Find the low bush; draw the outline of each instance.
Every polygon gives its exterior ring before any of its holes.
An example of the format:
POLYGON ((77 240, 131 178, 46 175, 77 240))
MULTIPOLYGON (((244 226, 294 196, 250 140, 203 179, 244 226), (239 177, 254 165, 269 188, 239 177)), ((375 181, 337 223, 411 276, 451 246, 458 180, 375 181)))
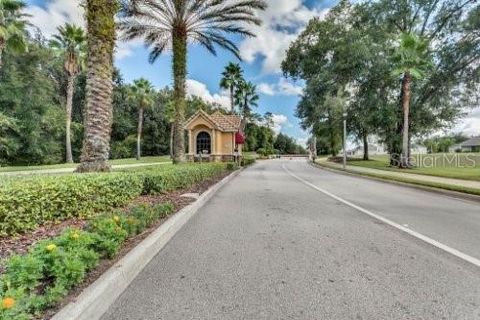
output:
POLYGON ((0 236, 10 235, 25 231, 31 230, 48 221, 57 221, 75 217, 88 217, 97 212, 123 205, 130 201, 139 195, 143 189, 143 181, 141 177, 132 174, 118 173, 106 174, 73 175, 53 177, 40 177, 28 179, 12 180, 0 186, 0 236))
POLYGON ((92 220, 86 230, 68 229, 56 238, 41 241, 34 245, 27 254, 22 256, 18 255, 10 257, 6 262, 6 271, 0 278, 0 319, 29 319, 57 303, 68 293, 70 289, 84 280, 88 271, 96 267, 102 258, 112 258, 118 252, 125 240, 129 237, 140 233, 152 225, 159 219, 172 213, 174 209, 173 205, 169 203, 155 206, 140 206, 132 208, 127 214, 120 212, 109 214, 101 215, 92 220))
POLYGON ((227 170, 231 170, 231 171, 239 169, 238 168, 238 164, 234 162, 230 162, 228 163, 227 164, 227 170))
POLYGON ((186 188, 207 178, 222 174, 226 170, 226 165, 221 163, 171 166, 158 166, 112 173, 39 177, 24 179, 15 179, 7 181, 0 185, 0 236, 14 235, 25 231, 32 230, 49 221, 59 221, 74 217, 91 217, 97 212, 106 211, 126 204, 133 199, 143 194, 154 194, 166 192, 181 188, 186 188))
POLYGON ((189 187, 204 180, 222 174, 226 169, 226 163, 208 163, 206 164, 202 164, 184 165, 172 167, 166 170, 146 169, 139 173, 143 178, 144 185, 142 193, 145 194, 156 194, 189 187))
POLYGON ((243 166, 243 167, 251 165, 255 163, 257 161, 253 158, 243 158, 241 162, 241 166, 243 166))

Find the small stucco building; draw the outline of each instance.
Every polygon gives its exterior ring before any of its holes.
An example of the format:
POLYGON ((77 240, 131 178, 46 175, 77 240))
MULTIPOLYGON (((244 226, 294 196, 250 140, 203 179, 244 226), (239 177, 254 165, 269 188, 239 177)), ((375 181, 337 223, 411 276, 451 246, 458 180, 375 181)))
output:
POLYGON ((226 115, 219 112, 214 112, 213 114, 209 114, 202 110, 198 110, 185 124, 185 129, 188 133, 188 150, 187 159, 190 161, 233 161, 236 156, 242 156, 242 146, 244 141, 243 136, 242 120, 240 116, 236 115, 226 115))

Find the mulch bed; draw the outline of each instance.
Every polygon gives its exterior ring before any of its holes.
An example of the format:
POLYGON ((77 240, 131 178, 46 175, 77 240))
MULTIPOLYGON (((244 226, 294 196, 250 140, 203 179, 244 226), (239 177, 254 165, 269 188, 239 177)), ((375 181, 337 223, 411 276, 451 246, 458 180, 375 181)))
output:
MULTIPOLYGON (((59 223, 51 223, 44 225, 33 232, 28 233, 15 237, 8 237, 0 238, 0 261, 12 254, 19 254, 26 253, 31 246, 40 240, 57 236, 64 230, 69 227, 83 228, 88 224, 87 220, 77 219, 70 219, 59 223)), ((87 287, 95 281, 107 270, 127 254, 131 250, 167 220, 166 218, 158 221, 155 225, 136 236, 127 239, 118 255, 114 258, 110 260, 102 260, 96 268, 89 272, 84 283, 74 288, 71 292, 56 308, 48 310, 40 317, 37 317, 38 320, 50 319, 54 314, 64 306, 72 301, 87 287)), ((208 179, 189 188, 178 190, 165 194, 150 196, 142 196, 133 201, 123 209, 140 204, 158 204, 168 202, 173 204, 176 212, 192 203, 196 199, 181 197, 181 195, 187 193, 197 193, 202 194, 210 187, 226 177, 229 173, 214 178, 208 179)), ((4 269, 0 263, 0 275, 4 269)))

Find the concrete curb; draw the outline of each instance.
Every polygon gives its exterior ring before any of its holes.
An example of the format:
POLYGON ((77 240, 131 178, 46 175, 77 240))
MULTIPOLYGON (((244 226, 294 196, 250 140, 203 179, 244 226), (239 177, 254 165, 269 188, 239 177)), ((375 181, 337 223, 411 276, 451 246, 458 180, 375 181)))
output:
POLYGON ((217 191, 236 177, 243 170, 241 169, 234 172, 213 186, 200 196, 198 200, 178 212, 167 220, 156 230, 107 271, 103 275, 87 288, 77 297, 75 301, 68 304, 55 315, 51 320, 96 320, 101 318, 102 316, 136 277, 157 254, 182 227, 194 216, 196 212, 208 202, 217 191))
POLYGON ((473 194, 456 191, 445 189, 438 187, 432 187, 419 184, 412 183, 393 180, 386 178, 371 176, 357 172, 348 170, 344 170, 343 168, 333 168, 328 166, 324 166, 317 163, 309 162, 310 165, 317 168, 337 173, 376 181, 391 184, 399 185, 415 189, 439 194, 460 200, 472 201, 477 203, 480 202, 480 196, 473 194))

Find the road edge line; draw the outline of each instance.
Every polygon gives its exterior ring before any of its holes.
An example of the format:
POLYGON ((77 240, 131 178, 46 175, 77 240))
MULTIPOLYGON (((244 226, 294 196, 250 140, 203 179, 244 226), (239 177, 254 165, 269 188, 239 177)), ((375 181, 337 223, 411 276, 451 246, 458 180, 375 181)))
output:
POLYGON ((97 320, 101 318, 110 307, 127 288, 130 284, 148 264, 165 246, 173 237, 220 189, 240 174, 244 169, 239 169, 229 175, 211 187, 205 192, 194 202, 176 213, 169 218, 151 234, 105 272, 98 279, 85 289, 76 299, 65 306, 50 319, 52 320, 97 320))
POLYGON ((476 266, 480 268, 480 259, 470 256, 456 249, 450 247, 437 241, 422 234, 405 227, 399 224, 374 213, 338 196, 337 196, 330 192, 318 187, 311 183, 298 176, 286 168, 285 164, 281 165, 285 171, 291 176, 308 186, 340 202, 365 214, 390 226, 400 230, 408 234, 433 246, 459 258, 476 266))

